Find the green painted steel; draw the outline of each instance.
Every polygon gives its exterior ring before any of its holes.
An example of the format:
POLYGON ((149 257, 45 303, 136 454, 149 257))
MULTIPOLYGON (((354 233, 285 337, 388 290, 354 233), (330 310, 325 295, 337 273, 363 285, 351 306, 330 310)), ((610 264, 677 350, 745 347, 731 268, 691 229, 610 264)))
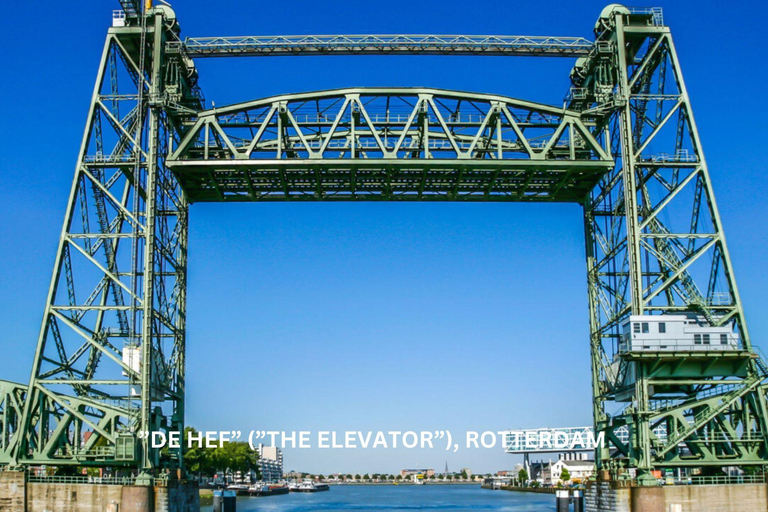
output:
POLYGON ((187 239, 188 205, 193 202, 264 201, 485 201, 574 202, 584 208, 594 422, 607 441, 596 452, 602 469, 636 468, 642 482, 654 468, 757 465, 768 463, 768 416, 764 383, 768 369, 752 348, 699 136, 672 38, 657 9, 628 9, 613 4, 600 13, 592 43, 575 38, 540 38, 457 36, 332 36, 181 39, 175 13, 166 6, 141 13, 137 2, 124 0, 126 25, 108 31, 76 169, 29 384, 0 383, 0 464, 127 466, 141 469, 146 480, 164 468, 183 468, 183 454, 149 449, 137 433, 149 430, 180 430, 184 427, 187 239), (495 95, 412 88, 352 88, 280 96, 205 110, 192 56, 249 56, 291 53, 297 54, 400 53, 482 54, 482 50, 510 55, 579 56, 571 73, 571 88, 564 108, 495 95), (703 325, 731 327, 741 341, 734 350, 619 350, 623 326, 630 315, 695 314, 703 325))
POLYGON ((311 35, 307 36, 267 36, 188 38, 179 47, 192 57, 281 56, 324 55, 395 55, 399 54, 418 55, 528 56, 546 56, 563 57, 586 56, 592 49, 592 42, 580 37, 521 36, 411 35, 311 35))
POLYGON ((613 164, 613 159, 601 145, 595 132, 596 121, 576 112, 500 96, 427 89, 359 88, 280 96, 202 112, 183 120, 187 133, 167 160, 191 201, 373 201, 581 201, 613 164))
POLYGON ((590 311, 595 428, 605 432, 610 443, 598 450, 598 463, 605 468, 637 468, 641 479, 656 467, 764 465, 768 462, 765 390, 761 386, 767 369, 752 348, 698 132, 670 31, 649 14, 613 5, 603 11, 596 26, 595 53, 578 61, 572 73, 571 109, 603 113, 603 127, 616 163, 584 202, 590 311), (741 336, 741 350, 729 352, 630 352, 617 355, 622 325, 629 315, 675 313, 694 312, 709 325, 729 326, 741 336), (622 442, 613 431, 629 425, 629 443, 622 442), (667 436, 656 435, 658 426, 665 427, 667 436))

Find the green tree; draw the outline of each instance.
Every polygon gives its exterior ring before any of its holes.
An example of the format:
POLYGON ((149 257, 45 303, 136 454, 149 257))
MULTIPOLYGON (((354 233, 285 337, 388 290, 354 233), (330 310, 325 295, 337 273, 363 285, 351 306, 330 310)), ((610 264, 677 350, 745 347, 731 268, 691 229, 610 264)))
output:
MULTIPOLYGON (((259 458, 258 451, 250 448, 249 444, 245 442, 228 442, 220 447, 211 448, 205 447, 204 442, 199 446, 194 441, 190 447, 185 450, 185 460, 188 470, 201 476, 212 476, 219 471, 229 474, 237 471, 244 473, 255 470, 259 479, 260 477, 258 463, 259 458)), ((197 431, 191 427, 186 427, 184 434, 184 447, 190 446, 188 439, 192 435, 199 437, 197 431)))
POLYGON ((529 477, 528 472, 524 469, 520 469, 518 473, 518 477, 519 485, 520 485, 524 486, 527 481, 529 477))
POLYGON ((569 471, 567 467, 563 467, 563 469, 561 473, 560 478, 561 481, 566 482, 570 480, 571 476, 569 471))

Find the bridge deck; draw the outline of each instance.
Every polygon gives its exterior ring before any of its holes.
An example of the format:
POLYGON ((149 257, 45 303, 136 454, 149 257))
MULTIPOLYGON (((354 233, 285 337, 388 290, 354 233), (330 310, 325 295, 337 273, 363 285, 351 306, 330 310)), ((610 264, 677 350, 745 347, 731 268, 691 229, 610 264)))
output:
POLYGON ((191 202, 286 201, 474 201, 581 202, 608 168, 601 162, 571 162, 558 166, 556 162, 538 162, 458 161, 454 160, 434 161, 415 160, 411 161, 372 160, 368 161, 333 160, 325 161, 299 160, 240 160, 227 162, 174 162, 170 164, 191 202))

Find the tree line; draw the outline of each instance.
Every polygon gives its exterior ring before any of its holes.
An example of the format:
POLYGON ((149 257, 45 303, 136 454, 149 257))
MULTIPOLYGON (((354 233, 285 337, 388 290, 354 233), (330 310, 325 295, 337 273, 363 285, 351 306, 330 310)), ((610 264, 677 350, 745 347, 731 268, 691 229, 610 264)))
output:
MULTIPOLYGON (((246 473, 252 470, 257 473, 257 478, 261 478, 259 467, 259 454, 257 450, 251 448, 247 442, 233 442, 225 442, 223 446, 211 448, 194 446, 186 450, 184 457, 187 470, 191 473, 200 476, 211 477, 218 473, 231 474, 239 472, 246 473)), ((197 430, 188 426, 185 430, 185 446, 188 446, 187 439, 190 434, 197 434, 197 430)))

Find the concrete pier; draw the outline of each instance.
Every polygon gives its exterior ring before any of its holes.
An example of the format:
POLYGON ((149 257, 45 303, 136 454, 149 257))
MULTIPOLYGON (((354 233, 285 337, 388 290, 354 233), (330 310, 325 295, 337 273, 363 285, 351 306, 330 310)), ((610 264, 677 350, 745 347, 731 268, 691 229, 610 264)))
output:
POLYGON ((672 510, 683 512, 756 512, 768 511, 768 486, 764 483, 701 485, 675 485, 652 487, 630 486, 628 482, 616 481, 612 482, 591 482, 585 492, 585 512, 668 512, 672 510))
POLYGON ((24 472, 0 471, 0 511, 5 512, 182 512, 199 512, 199 494, 197 482, 171 481, 164 485, 146 486, 86 483, 27 482, 24 472))
POLYGON ((0 510, 5 511, 22 511, 26 512, 26 498, 27 494, 26 489, 26 478, 24 472, 8 471, 0 471, 0 510))

